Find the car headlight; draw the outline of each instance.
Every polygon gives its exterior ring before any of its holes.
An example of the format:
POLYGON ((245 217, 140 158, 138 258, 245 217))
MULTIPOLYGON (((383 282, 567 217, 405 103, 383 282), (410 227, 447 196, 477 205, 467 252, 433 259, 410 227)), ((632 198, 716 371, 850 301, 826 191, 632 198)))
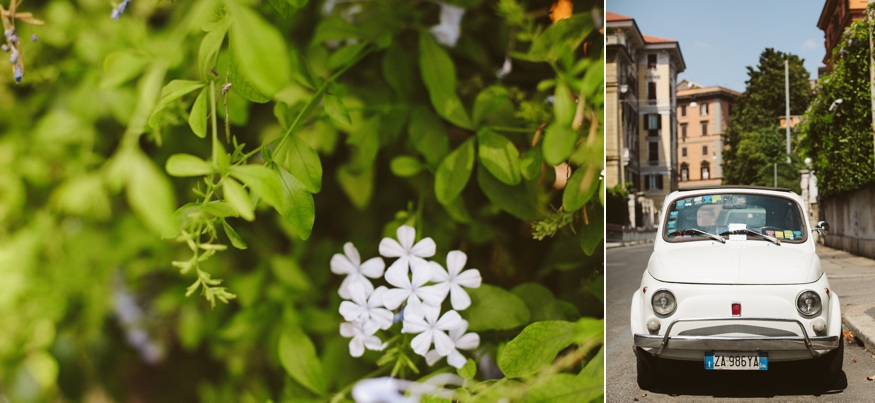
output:
POLYGON ((816 292, 808 290, 802 292, 797 296, 796 303, 797 309, 801 315, 809 317, 818 314, 821 310, 821 298, 816 292))
POLYGON ((669 290, 658 290, 653 295, 651 299, 651 305, 656 313, 662 315, 669 315, 673 313, 677 306, 675 297, 669 290))

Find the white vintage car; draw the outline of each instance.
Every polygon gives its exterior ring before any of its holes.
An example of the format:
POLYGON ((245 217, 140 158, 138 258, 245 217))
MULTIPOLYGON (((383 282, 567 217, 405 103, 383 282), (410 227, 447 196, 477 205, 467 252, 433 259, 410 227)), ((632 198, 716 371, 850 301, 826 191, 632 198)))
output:
POLYGON ((652 254, 639 287, 634 294, 631 309, 631 328, 637 360, 637 380, 640 387, 646 389, 654 386, 657 362, 664 359, 702 361, 704 370, 768 370, 772 362, 804 360, 811 362, 819 374, 815 378, 830 382, 841 372, 843 357, 839 295, 832 291, 815 251, 814 232, 828 231, 828 224, 821 222, 813 229, 808 224, 806 206, 798 195, 788 190, 757 187, 720 187, 675 191, 665 198, 652 254))

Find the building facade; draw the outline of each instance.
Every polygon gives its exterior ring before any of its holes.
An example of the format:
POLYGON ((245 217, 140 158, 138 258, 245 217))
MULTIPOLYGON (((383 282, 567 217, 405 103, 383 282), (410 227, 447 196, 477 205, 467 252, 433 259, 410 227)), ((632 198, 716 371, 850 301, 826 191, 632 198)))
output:
POLYGON ((678 157, 679 189, 712 185, 719 185, 722 181, 722 155, 724 148, 722 136, 728 126, 732 111, 732 106, 739 93, 719 86, 704 87, 688 80, 684 80, 678 84, 677 93, 678 143, 678 157))
POLYGON ((676 91, 677 75, 686 69, 678 41, 642 34, 633 18, 610 12, 606 12, 606 59, 605 140, 606 166, 605 181, 607 188, 618 185, 631 187, 633 198, 630 202, 630 224, 634 227, 647 227, 653 225, 665 196, 678 187, 676 91))
POLYGON ((861 20, 865 18, 865 12, 867 5, 867 0, 826 0, 817 24, 818 28, 824 31, 826 52, 823 62, 826 66, 826 70, 830 72, 832 65, 831 61, 833 50, 840 41, 846 27, 850 26, 852 22, 861 20))

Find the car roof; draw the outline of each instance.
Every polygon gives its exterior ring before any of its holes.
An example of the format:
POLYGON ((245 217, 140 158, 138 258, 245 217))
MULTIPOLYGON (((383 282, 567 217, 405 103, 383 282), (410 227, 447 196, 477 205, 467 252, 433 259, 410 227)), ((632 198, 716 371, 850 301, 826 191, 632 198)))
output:
POLYGON ((742 185, 712 185, 710 186, 705 186, 688 188, 676 190, 671 193, 702 192, 700 191, 710 190, 745 189, 750 190, 771 191, 793 193, 791 189, 762 186, 742 185))

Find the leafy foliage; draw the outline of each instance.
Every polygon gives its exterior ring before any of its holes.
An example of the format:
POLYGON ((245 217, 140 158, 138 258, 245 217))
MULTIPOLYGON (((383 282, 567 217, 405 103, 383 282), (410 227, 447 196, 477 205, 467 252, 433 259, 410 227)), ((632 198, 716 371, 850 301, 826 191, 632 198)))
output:
POLYGON ((724 184, 774 186, 774 163, 778 165, 778 186, 799 190, 797 172, 800 167, 798 154, 793 144, 795 137, 791 132, 791 164, 787 164, 785 129, 779 128, 779 118, 786 115, 785 60, 789 62, 790 100, 790 115, 801 115, 806 111, 812 97, 812 91, 808 80, 809 74, 804 68, 802 59, 767 47, 761 54, 757 68, 749 66, 745 92, 736 100, 729 125, 724 135, 724 145, 729 146, 723 153, 724 184))
MULTIPOLYGON (((349 240, 372 255, 380 238, 407 224, 428 232, 441 250, 462 249, 493 289, 471 298, 514 300, 502 317, 489 316, 487 305, 471 305, 471 327, 486 329, 477 355, 492 367, 460 369, 472 382, 458 394, 485 401, 497 395, 531 399, 564 389, 576 401, 598 399, 604 383, 598 370, 600 335, 582 336, 556 355, 556 363, 515 379, 491 380, 500 348, 538 320, 557 320, 597 327, 602 313, 602 198, 596 198, 603 158, 602 37, 596 28, 597 2, 575 1, 572 16, 552 23, 542 6, 514 1, 453 0, 464 13, 454 45, 432 33, 442 22, 440 3, 397 0, 372 2, 195 0, 188 2, 106 2, 56 0, 16 3, 18 12, 38 17, 43 27, 19 15, 12 19, 20 33, 32 29, 40 41, 21 45, 28 71, 19 85, 14 74, 0 74, 0 318, 0 391, 14 401, 83 400, 240 401, 349 399, 352 385, 383 370, 377 353, 353 361, 338 330, 338 279, 330 275, 329 260, 349 240), (507 290, 530 282, 543 285, 554 310, 531 315, 526 300, 507 290), (576 218, 549 238, 533 240, 532 226, 560 208, 576 218), (555 187, 555 164, 570 167, 568 185, 555 187)), ((418 356, 400 362, 422 372, 429 369, 418 356)))
POLYGON ((834 63, 832 71, 822 76, 810 108, 805 115, 805 122, 802 127, 800 145, 804 154, 812 159, 812 166, 818 178, 818 191, 821 196, 827 197, 861 188, 873 181, 873 146, 871 96, 869 85, 869 65, 868 28, 865 22, 855 22, 845 33, 831 56, 834 63), (841 104, 833 104, 840 100, 841 104))

